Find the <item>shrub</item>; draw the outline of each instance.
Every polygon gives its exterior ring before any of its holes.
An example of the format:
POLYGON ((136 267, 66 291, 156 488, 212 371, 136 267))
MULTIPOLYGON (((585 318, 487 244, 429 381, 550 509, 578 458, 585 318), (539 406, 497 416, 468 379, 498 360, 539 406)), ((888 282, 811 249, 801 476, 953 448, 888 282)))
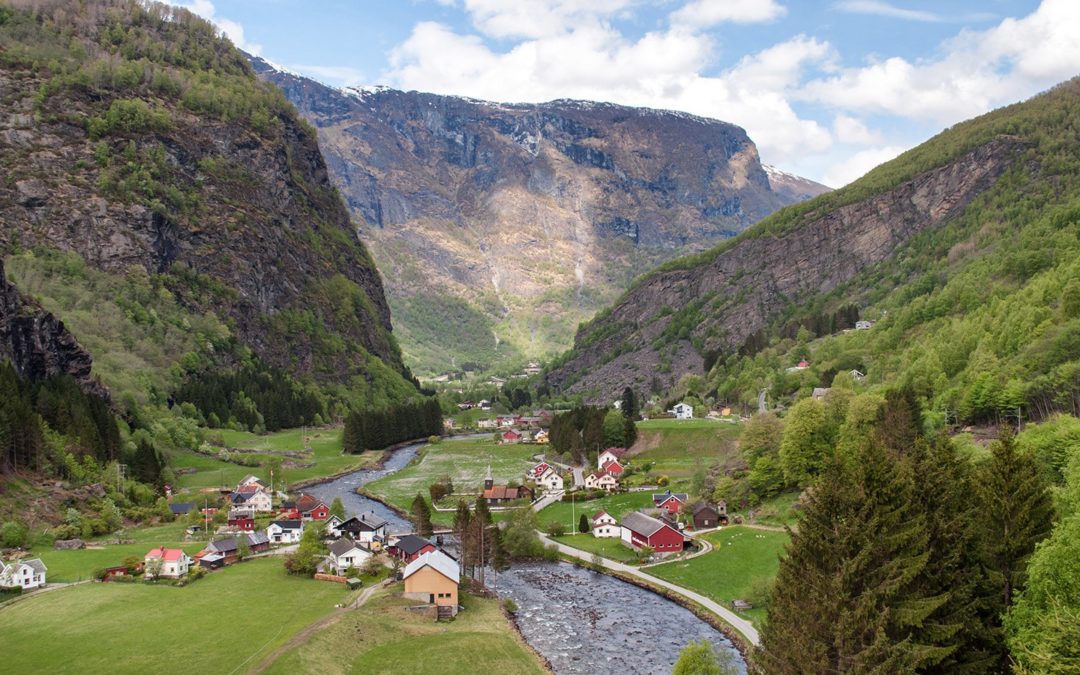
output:
POLYGON ((14 520, 5 522, 0 528, 0 546, 7 548, 21 548, 26 544, 29 532, 28 528, 20 522, 14 520))
POLYGON ((554 537, 560 537, 566 534, 566 527, 564 524, 557 522, 551 522, 547 527, 547 535, 554 537))
POLYGON ((657 485, 661 487, 665 487, 669 485, 670 481, 669 477, 665 475, 661 475, 657 480, 657 485))
POLYGON ((505 598, 503 601, 503 606, 506 611, 510 614, 514 614, 519 610, 518 606, 514 600, 510 598, 505 598))
POLYGON ((559 562, 559 551, 556 545, 552 544, 544 549, 544 560, 550 562, 559 562))

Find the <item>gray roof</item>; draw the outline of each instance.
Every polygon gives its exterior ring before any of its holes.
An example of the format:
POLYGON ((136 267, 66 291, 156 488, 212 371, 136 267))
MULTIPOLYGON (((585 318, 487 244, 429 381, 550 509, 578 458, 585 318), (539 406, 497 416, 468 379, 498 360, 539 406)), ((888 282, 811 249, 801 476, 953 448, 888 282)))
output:
POLYGON ((47 570, 47 568, 43 562, 39 559, 30 559, 26 560, 18 561, 28 566, 35 570, 36 573, 44 574, 47 570))
POLYGON ((361 514, 357 517, 359 520, 372 529, 377 529, 385 526, 389 523, 387 520, 379 516, 372 511, 368 511, 361 514))
POLYGON ((633 512, 623 517, 620 525, 644 537, 650 537, 660 530, 671 525, 639 512, 633 512))
POLYGON ((711 509, 713 511, 718 513, 718 509, 710 503, 706 502, 700 502, 693 508, 693 512, 695 515, 701 511, 707 508, 711 509))
POLYGON ((238 544, 236 540, 230 537, 222 540, 211 542, 207 548, 224 553, 237 550, 238 548, 238 544))
POLYGON ((406 566, 403 575, 404 580, 424 567, 429 566, 455 583, 460 583, 460 569, 458 563, 446 554, 439 550, 435 550, 437 551, 425 553, 406 566))
POLYGON ((174 514, 185 514, 191 511, 194 507, 194 503, 170 503, 169 505, 170 511, 174 514))
POLYGON ((670 497, 674 497, 685 503, 688 499, 688 493, 672 493, 670 490, 663 493, 653 493, 652 497, 654 502, 661 502, 665 501, 670 497))
POLYGON ((257 545, 269 543, 269 537, 262 532, 251 532, 247 534, 249 545, 257 545))
POLYGON ((302 529, 303 525, 301 520, 278 520, 270 522, 270 525, 277 525, 284 530, 293 530, 302 529))
POLYGON ((412 555, 426 546, 431 545, 430 541, 414 535, 407 535, 400 538, 393 546, 402 551, 408 555, 412 555))
POLYGON ((363 546, 347 538, 341 538, 332 543, 329 548, 330 553, 337 557, 338 557, 354 549, 366 550, 363 546))

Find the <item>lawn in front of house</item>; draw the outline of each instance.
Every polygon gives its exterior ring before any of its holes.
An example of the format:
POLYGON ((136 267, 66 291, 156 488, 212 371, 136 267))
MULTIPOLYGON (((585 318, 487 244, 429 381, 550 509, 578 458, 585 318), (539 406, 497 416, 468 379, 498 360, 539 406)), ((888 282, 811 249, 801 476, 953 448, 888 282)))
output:
POLYGON ((286 575, 280 559, 261 559, 230 566, 182 588, 140 583, 94 583, 43 593, 6 607, 0 614, 0 635, 4 635, 3 668, 8 673, 87 673, 208 672, 217 673, 242 672, 305 627, 352 595, 341 585, 286 575))
POLYGON ((733 599, 747 599, 754 603, 756 607, 739 613, 754 622, 764 621, 766 613, 763 603, 766 590, 770 587, 778 571, 779 560, 789 539, 785 532, 764 531, 740 526, 732 526, 703 536, 715 547, 711 552, 686 561, 676 561, 646 568, 648 573, 698 592, 730 608, 733 599))
POLYGON ((602 557, 625 563, 637 563, 637 555, 634 550, 622 543, 621 538, 615 537, 596 538, 590 534, 567 535, 553 538, 553 540, 565 545, 585 551, 592 554, 598 554, 602 557))
MULTIPOLYGON (((526 471, 535 464, 531 457, 539 452, 536 445, 497 445, 489 439, 468 438, 459 440, 445 440, 436 444, 426 446, 420 460, 393 474, 367 484, 364 490, 407 511, 418 492, 429 499, 429 486, 445 476, 451 476, 456 494, 473 504, 477 494, 482 491, 485 472, 491 466, 495 484, 506 484, 512 481, 523 482, 526 471)), ((433 522, 446 524, 452 521, 453 513, 433 512, 433 522)))
POLYGON ((360 609, 342 614, 340 619, 314 634, 303 644, 285 653, 270 666, 267 673, 324 673, 330 675, 349 673, 407 673, 411 675, 442 675, 446 673, 497 673, 501 675, 538 674, 546 672, 535 656, 528 650, 501 611, 500 600, 478 597, 462 592, 459 597, 463 608, 453 621, 435 623, 428 614, 409 610, 417 602, 401 598, 402 584, 397 584, 379 592, 360 609))
POLYGON ((628 513, 644 508, 653 506, 651 492, 618 493, 590 501, 558 502, 545 508, 537 514, 542 529, 546 529, 550 523, 557 522, 566 526, 568 532, 577 532, 581 514, 585 514, 589 519, 600 510, 604 510, 619 520, 628 513))

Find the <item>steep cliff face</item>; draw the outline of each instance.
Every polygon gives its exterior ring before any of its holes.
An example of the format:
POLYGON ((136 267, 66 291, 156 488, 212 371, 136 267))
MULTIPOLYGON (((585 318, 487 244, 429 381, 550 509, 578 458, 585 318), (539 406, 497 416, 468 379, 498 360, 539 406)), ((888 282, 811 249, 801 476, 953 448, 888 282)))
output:
POLYGON ((109 395, 106 389, 91 376, 92 359, 75 338, 56 317, 22 295, 7 279, 0 260, 0 362, 10 361, 21 378, 33 382, 64 374, 71 375, 86 393, 108 401, 109 395))
POLYGON ((978 147, 937 168, 925 172, 868 198, 835 208, 815 208, 809 203, 804 214, 785 228, 771 228, 768 221, 712 253, 642 278, 608 313, 582 328, 576 337, 574 350, 546 376, 549 384, 564 391, 581 392, 597 400, 607 400, 627 386, 665 390, 687 373, 703 374, 703 353, 732 351, 785 310, 818 295, 827 293, 892 256, 919 233, 943 226, 958 215, 975 198, 990 188, 1015 159, 1023 144, 1018 139, 1002 137, 978 147))
POLYGON ((135 265, 166 279, 171 290, 195 313, 212 312, 227 318, 236 336, 266 361, 326 382, 344 382, 368 372, 372 355, 403 374, 400 352, 391 334, 390 314, 381 279, 328 175, 313 132, 274 88, 257 81, 245 59, 209 25, 181 10, 120 0, 97 0, 76 13, 20 1, 2 30, 6 48, 0 63, 0 91, 5 96, 0 124, 0 161, 8 172, 0 187, 0 251, 42 247, 77 252, 96 268, 120 275, 135 265), (51 63, 39 55, 49 49, 51 63))
POLYGON ((826 189, 806 181, 799 190, 775 191, 746 132, 734 125, 684 114, 578 101, 557 101, 534 105, 510 105, 382 88, 339 91, 281 71, 256 58, 253 62, 261 77, 278 85, 306 118, 315 123, 333 178, 355 216, 365 222, 364 232, 385 275, 405 351, 428 372, 450 366, 451 357, 472 361, 544 355, 568 345, 573 328, 626 287, 631 278, 651 265, 683 253, 701 250, 738 232, 782 206, 826 189), (461 322, 432 334, 445 312, 434 310, 448 300, 477 328, 455 344, 461 322))

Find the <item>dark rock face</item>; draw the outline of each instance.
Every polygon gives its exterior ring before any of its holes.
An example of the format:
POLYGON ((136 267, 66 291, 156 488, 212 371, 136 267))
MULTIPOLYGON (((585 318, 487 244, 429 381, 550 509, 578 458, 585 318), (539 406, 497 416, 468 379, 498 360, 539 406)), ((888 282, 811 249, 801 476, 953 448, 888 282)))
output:
MULTIPOLYGON (((920 232, 943 225, 995 182, 1017 155, 1018 141, 1003 137, 978 148, 944 166, 925 173, 875 197, 822 213, 811 212, 798 226, 779 235, 747 236, 701 264, 654 274, 635 287, 615 305, 610 315, 579 329, 573 358, 546 375, 549 384, 558 389, 588 393, 597 400, 611 400, 626 386, 647 387, 662 359, 654 344, 679 309, 704 301, 701 321, 692 332, 704 342, 704 350, 734 350, 788 305, 818 293, 825 293, 854 278, 861 271, 892 256, 905 243, 920 232)), ((684 340, 662 346, 676 350, 668 375, 660 375, 663 386, 670 386, 686 373, 703 374, 703 358, 684 340)))
POLYGON ((75 338, 56 317, 22 295, 7 279, 0 260, 0 361, 10 361, 21 378, 33 382, 64 374, 71 375, 86 393, 108 400, 109 396, 105 388, 91 376, 92 359, 75 338))
POLYGON ((339 91, 279 70, 256 58, 251 60, 260 77, 279 86, 304 117, 316 125, 332 177, 356 218, 366 222, 365 235, 387 280, 389 295, 396 300, 419 295, 456 296, 485 311, 506 341, 519 339, 520 352, 536 357, 568 345, 573 326, 620 293, 634 276, 673 256, 705 249, 796 199, 774 190, 745 131, 731 124, 679 113, 569 100, 537 104, 500 104, 463 98, 384 89, 339 91), (562 325, 562 335, 543 340, 543 322, 562 325))

